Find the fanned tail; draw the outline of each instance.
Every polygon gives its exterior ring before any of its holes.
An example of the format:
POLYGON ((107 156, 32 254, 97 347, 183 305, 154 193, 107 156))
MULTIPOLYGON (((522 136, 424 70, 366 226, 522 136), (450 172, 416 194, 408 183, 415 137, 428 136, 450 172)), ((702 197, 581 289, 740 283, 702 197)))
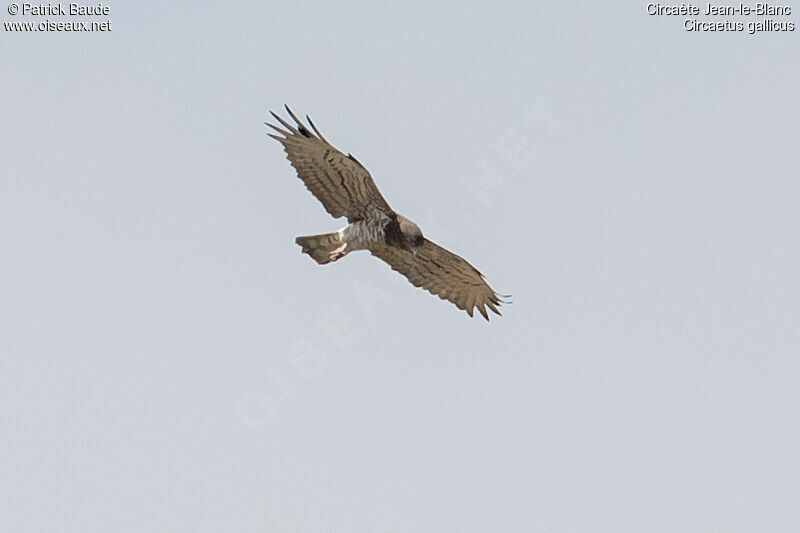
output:
POLYGON ((336 261, 348 253, 347 249, 347 244, 343 242, 341 232, 334 232, 332 233, 318 235, 297 237, 295 243, 302 247, 302 252, 307 254, 319 264, 321 265, 336 261))

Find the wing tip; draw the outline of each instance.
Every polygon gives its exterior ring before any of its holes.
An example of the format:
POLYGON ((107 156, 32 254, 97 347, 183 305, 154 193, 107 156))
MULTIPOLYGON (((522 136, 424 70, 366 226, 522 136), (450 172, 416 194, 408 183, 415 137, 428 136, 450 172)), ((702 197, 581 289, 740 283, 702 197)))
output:
POLYGON ((326 143, 330 144, 321 133, 314 123, 313 122, 309 115, 306 115, 306 119, 319 139, 326 143))
MULTIPOLYGON (((277 114, 271 110, 269 112, 282 126, 288 130, 288 133, 281 130, 275 126, 266 122, 265 123, 266 125, 275 129, 285 135, 287 138, 291 135, 295 135, 299 134, 305 137, 312 138, 316 138, 311 132, 298 118, 293 111, 289 108, 288 104, 284 104, 285 109, 291 118, 295 121, 296 125, 292 125, 277 114)), ((309 122, 312 126, 320 139, 324 140, 314 125, 309 118, 309 122)))
POLYGON ((290 133, 287 131, 272 124, 268 122, 264 122, 265 125, 277 132, 284 137, 282 138, 274 137, 279 139, 280 140, 284 140, 284 139, 289 137, 290 133))
POLYGON ((502 304, 511 303, 504 300, 500 300, 495 293, 493 295, 478 303, 469 302, 467 307, 462 307, 470 317, 474 317, 474 309, 477 309, 486 321, 490 321, 490 315, 487 310, 487 306, 492 313, 502 317, 503 315, 499 308, 502 304))
POLYGON ((289 107, 288 104, 284 104, 285 109, 290 116, 295 122, 297 126, 297 131, 302 135, 306 137, 314 137, 305 125, 303 124, 289 107))
MULTIPOLYGON (((293 134, 297 134, 297 129, 290 124, 277 114, 270 110, 269 112, 279 123, 293 134)), ((265 122, 265 124, 275 129, 279 129, 271 124, 265 122)))

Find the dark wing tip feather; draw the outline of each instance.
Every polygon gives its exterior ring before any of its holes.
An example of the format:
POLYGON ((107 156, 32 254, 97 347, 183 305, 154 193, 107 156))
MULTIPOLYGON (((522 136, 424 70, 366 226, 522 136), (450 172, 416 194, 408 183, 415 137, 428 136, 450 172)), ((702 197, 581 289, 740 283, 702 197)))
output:
POLYGON ((321 140, 329 144, 328 142, 320 132, 311 119, 310 116, 306 115, 306 118, 308 122, 309 123, 316 134, 321 140))
POLYGON ((293 125, 271 110, 270 113, 286 130, 281 129, 276 126, 266 122, 264 124, 274 129, 286 137, 299 134, 307 138, 318 138, 329 144, 328 142, 320 133, 309 117, 307 117, 309 123, 315 132, 313 133, 307 128, 287 105, 284 105, 285 109, 297 125, 293 125))
POLYGON ((298 131, 303 135, 307 137, 313 137, 313 135, 301 121, 297 117, 290 109, 286 103, 285 108, 286 110, 297 125, 298 131))
POLYGON ((298 120, 296 116, 289 107, 288 104, 284 104, 284 107, 287 112, 290 116, 299 126, 303 124, 298 120))
POLYGON ((274 112, 270 110, 270 114, 282 125, 286 128, 292 133, 295 134, 297 133, 297 129, 274 112))
POLYGON ((276 131, 285 137, 287 137, 291 135, 289 132, 272 124, 265 122, 264 124, 276 131))

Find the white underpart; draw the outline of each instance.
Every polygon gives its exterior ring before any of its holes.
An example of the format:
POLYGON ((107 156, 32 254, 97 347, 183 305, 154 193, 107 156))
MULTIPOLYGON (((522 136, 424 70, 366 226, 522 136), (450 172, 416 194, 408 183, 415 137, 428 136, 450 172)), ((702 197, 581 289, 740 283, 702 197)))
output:
POLYGON ((345 231, 347 228, 347 226, 337 231, 338 236, 340 241, 341 240, 343 244, 337 248, 331 253, 331 257, 337 256, 343 253, 348 246, 348 243, 344 237, 345 231))

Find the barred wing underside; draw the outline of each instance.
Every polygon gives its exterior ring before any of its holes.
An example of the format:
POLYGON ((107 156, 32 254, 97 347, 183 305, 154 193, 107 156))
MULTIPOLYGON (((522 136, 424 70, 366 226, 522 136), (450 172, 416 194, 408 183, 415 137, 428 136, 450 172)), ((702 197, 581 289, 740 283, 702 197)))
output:
POLYGON ((320 133, 308 116, 307 119, 313 132, 300 122, 287 106, 287 111, 297 125, 292 125, 274 113, 271 114, 284 128, 266 123, 281 135, 267 134, 282 143, 288 159, 297 172, 298 176, 332 216, 336 218, 344 216, 351 222, 368 218, 379 212, 390 214, 392 210, 382 196, 368 171, 351 154, 345 155, 332 146, 320 133))
POLYGON ((444 300, 448 300, 472 316, 475 307, 489 321, 486 307, 500 316, 498 307, 503 303, 499 296, 485 281, 482 274, 464 259, 426 239, 415 255, 405 250, 386 245, 381 245, 371 250, 372 254, 386 262, 393 269, 404 275, 413 285, 424 289, 444 300))

